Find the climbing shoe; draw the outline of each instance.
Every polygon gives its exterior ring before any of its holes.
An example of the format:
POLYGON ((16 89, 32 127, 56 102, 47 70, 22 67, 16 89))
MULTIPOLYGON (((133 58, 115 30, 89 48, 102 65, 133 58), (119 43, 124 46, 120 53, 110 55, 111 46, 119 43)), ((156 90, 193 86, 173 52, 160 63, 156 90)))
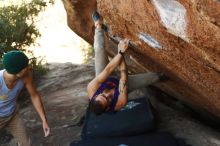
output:
POLYGON ((95 23, 97 21, 100 20, 101 17, 100 14, 96 11, 95 10, 92 14, 92 18, 95 23))
MULTIPOLYGON (((101 18, 100 14, 96 11, 95 10, 92 14, 92 18, 94 22, 94 23, 99 20, 101 19, 101 18)), ((102 24, 102 29, 107 32, 108 31, 108 27, 106 25, 102 24)))

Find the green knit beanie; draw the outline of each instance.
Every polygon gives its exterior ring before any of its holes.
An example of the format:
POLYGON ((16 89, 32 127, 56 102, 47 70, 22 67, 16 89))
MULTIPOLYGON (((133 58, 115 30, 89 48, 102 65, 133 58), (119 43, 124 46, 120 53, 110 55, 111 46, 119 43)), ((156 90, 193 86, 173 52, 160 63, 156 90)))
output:
POLYGON ((5 54, 4 53, 3 60, 3 65, 7 72, 11 74, 16 74, 20 72, 20 71, 28 66, 29 60, 28 58, 23 52, 19 51, 10 51, 5 54))

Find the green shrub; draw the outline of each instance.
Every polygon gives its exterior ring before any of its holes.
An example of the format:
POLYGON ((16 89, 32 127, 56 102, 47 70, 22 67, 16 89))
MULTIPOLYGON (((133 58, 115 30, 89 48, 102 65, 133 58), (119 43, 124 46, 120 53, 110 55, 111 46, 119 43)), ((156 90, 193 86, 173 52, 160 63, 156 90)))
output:
MULTIPOLYGON (((52 1, 46 2, 43 0, 30 0, 29 2, 25 1, 20 1, 20 3, 18 4, 6 4, 5 5, 6 1, 0 2, 0 60, 1 59, 3 54, 11 50, 20 50, 32 55, 31 58, 35 58, 31 51, 27 52, 27 48, 31 45, 36 45, 36 38, 40 37, 41 36, 39 31, 36 27, 35 22, 36 24, 36 16, 52 1)), ((32 59, 31 63, 35 68, 36 66, 37 65, 42 65, 36 62, 36 60, 32 59)), ((0 63, 0 67, 2 68, 2 63, 0 63)))

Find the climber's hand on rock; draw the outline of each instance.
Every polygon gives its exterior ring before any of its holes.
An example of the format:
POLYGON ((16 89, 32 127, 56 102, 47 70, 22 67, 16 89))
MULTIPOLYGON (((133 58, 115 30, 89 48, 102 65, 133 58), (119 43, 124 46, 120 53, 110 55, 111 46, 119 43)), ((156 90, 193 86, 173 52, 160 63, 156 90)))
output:
POLYGON ((127 51, 129 44, 129 40, 127 39, 123 39, 125 40, 121 40, 118 45, 118 52, 121 51, 121 53, 125 53, 127 51))

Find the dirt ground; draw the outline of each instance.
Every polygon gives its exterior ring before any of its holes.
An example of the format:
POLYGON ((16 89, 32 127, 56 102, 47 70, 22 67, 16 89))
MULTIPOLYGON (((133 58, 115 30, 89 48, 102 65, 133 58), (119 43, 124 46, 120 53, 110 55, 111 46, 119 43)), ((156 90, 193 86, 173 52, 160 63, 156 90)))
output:
MULTIPOLYGON (((50 127, 51 127, 51 134, 48 138, 44 138, 41 123, 37 114, 28 100, 20 110, 20 114, 22 115, 24 121, 33 146, 68 146, 71 141, 79 140, 82 127, 77 126, 67 127, 70 125, 76 124, 85 113, 88 103, 86 89, 87 83, 94 77, 94 69, 93 65, 76 65, 69 63, 64 64, 52 64, 48 65, 49 71, 46 75, 42 76, 38 81, 37 85, 38 89, 42 95, 50 127)), ((219 130, 206 125, 191 116, 190 116, 185 113, 170 107, 156 99, 153 99, 156 105, 158 124, 157 131, 167 131, 171 133, 176 137, 184 140, 193 146, 220 146, 220 134, 219 130)), ((14 145, 14 141, 7 131, 0 134, 0 145, 3 146, 14 145)), ((140 91, 136 91, 129 95, 129 98, 135 98, 144 94, 149 94, 152 99, 153 95, 141 90, 140 91)))

